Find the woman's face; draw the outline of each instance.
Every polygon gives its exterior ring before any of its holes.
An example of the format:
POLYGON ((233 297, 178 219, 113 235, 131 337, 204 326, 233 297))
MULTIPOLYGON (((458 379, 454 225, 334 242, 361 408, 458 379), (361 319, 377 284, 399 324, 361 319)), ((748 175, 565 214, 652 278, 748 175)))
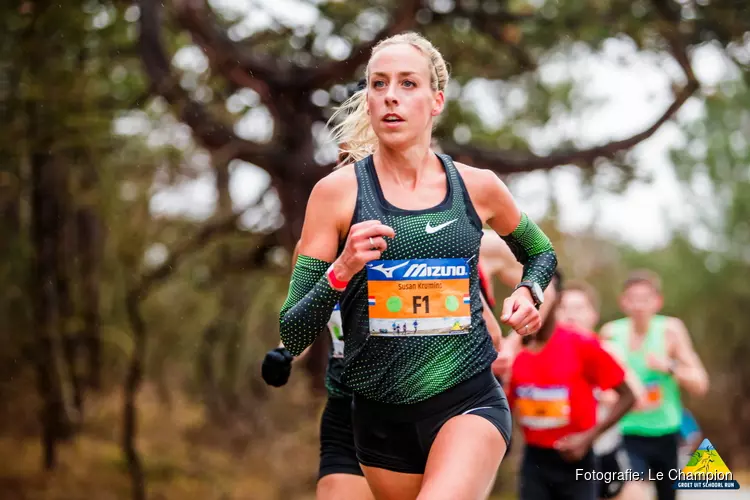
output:
POLYGON ((428 59, 421 51, 409 44, 401 43, 382 48, 373 55, 368 67, 367 105, 372 127, 381 144, 396 148, 408 146, 431 134, 433 120, 443 109, 444 100, 443 91, 433 91, 430 84, 431 70, 428 59))

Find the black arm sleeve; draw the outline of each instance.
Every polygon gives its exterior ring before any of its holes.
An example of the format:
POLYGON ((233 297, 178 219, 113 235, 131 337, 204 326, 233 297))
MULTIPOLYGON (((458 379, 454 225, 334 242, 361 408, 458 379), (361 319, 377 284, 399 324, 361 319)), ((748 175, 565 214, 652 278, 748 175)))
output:
POLYGON ((514 231, 509 235, 500 237, 506 242, 518 261, 523 265, 523 280, 537 282, 544 291, 548 286, 557 267, 557 256, 549 239, 546 235, 526 214, 522 212, 520 222, 514 231))
POLYGON ((305 348, 313 343, 319 333, 325 329, 334 307, 342 293, 331 288, 325 273, 331 263, 302 255, 298 255, 290 283, 288 296, 280 312, 280 334, 283 344, 293 356, 299 356, 305 348))

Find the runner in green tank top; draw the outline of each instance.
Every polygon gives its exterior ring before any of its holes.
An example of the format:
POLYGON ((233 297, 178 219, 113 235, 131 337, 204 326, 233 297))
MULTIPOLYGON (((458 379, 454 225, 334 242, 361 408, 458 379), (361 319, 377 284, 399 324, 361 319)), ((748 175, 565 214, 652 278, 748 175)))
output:
MULTIPOLYGON (((621 427, 633 470, 642 474, 644 478, 655 477, 659 471, 665 479, 655 482, 659 500, 675 499, 675 492, 668 472, 677 469, 678 449, 682 410, 680 388, 698 396, 704 395, 708 388, 708 376, 693 346, 684 323, 680 319, 658 315, 663 305, 660 278, 646 269, 632 272, 624 284, 620 299, 620 306, 626 317, 602 326, 601 335, 614 344, 629 367, 640 378, 646 393, 640 404, 621 420, 621 427)), ((645 498, 648 494, 646 481, 634 481, 634 489, 638 488, 638 498, 645 498)))
POLYGON ((318 183, 311 194, 302 232, 299 257, 290 284, 289 296, 280 314, 280 331, 283 343, 294 356, 311 343, 326 323, 335 304, 340 302, 345 335, 344 382, 354 393, 353 425, 357 455, 370 487, 377 498, 486 498, 510 438, 511 425, 507 400, 489 368, 496 355, 482 315, 477 265, 482 226, 486 222, 503 237, 524 267, 523 280, 503 305, 502 321, 523 334, 536 332, 541 323, 537 309, 556 266, 556 256, 548 238, 515 204, 506 186, 491 172, 455 164, 449 157, 435 155, 429 148, 434 118, 442 112, 448 75, 442 56, 428 41, 412 32, 387 39, 376 46, 366 69, 367 88, 343 106, 346 116, 336 133, 339 143, 346 143, 357 165, 342 167, 318 183), (321 262, 330 263, 326 273, 315 272, 321 262))
MULTIPOLYGON (((327 326, 331 341, 325 377, 327 400, 321 418, 319 430, 320 438, 320 456, 316 494, 316 500, 368 500, 373 498, 357 459, 351 419, 352 391, 343 383, 344 341, 340 307, 336 304, 327 326)), ((520 280, 522 268, 504 242, 493 232, 495 239, 482 238, 480 263, 490 267, 501 279, 504 284, 512 287, 520 280), (513 279, 499 271, 504 267, 513 267, 517 274, 513 279), (504 247, 502 262, 498 262, 498 247, 504 247)), ((267 353, 262 364, 262 378, 271 386, 280 387, 286 384, 291 373, 292 363, 307 355, 308 349, 295 359, 282 344, 267 353)), ((495 346, 499 345, 502 336, 500 328, 488 304, 484 301, 483 316, 495 346)), ((356 86, 352 86, 349 96, 364 89, 366 83, 363 78, 356 86)), ((346 154, 339 153, 339 166, 352 163, 346 154)), ((292 267, 294 269, 299 252, 299 241, 292 255, 292 267)))

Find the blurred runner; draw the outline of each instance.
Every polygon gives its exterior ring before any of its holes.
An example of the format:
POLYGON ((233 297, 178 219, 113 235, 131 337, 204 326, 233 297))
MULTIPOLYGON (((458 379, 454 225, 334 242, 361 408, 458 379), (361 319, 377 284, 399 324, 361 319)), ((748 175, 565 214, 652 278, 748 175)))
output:
POLYGON ((563 283, 560 273, 556 272, 552 281, 545 291, 545 300, 540 311, 543 318, 543 326, 520 351, 513 362, 508 389, 508 396, 514 416, 523 433, 526 444, 522 461, 519 493, 521 500, 567 499, 574 500, 596 500, 598 493, 598 484, 592 477, 586 478, 583 473, 593 474, 596 469, 596 461, 592 447, 594 442, 616 423, 634 404, 634 395, 625 380, 625 372, 616 360, 604 349, 593 334, 581 332, 573 326, 560 324, 555 318, 563 283), (609 412, 602 420, 597 421, 595 393, 597 389, 613 389, 617 397, 609 412))
MULTIPOLYGON (((602 337, 611 341, 627 364, 638 377, 645 388, 645 403, 625 415, 620 423, 632 468, 647 478, 662 472, 664 479, 654 481, 659 500, 674 500, 677 494, 668 473, 678 467, 678 450, 683 411, 680 388, 696 396, 703 396, 708 390, 708 376, 696 352, 684 323, 679 319, 658 314, 663 305, 661 279, 649 270, 638 270, 631 273, 625 282, 620 297, 620 308, 627 317, 605 324, 601 331, 602 337)), ((649 482, 635 480, 633 484, 638 490, 638 498, 647 498, 649 482)))
MULTIPOLYGON (((626 481, 617 478, 617 473, 624 472, 630 467, 619 426, 615 425, 606 431, 594 442, 593 449, 596 457, 597 469, 604 473, 609 473, 616 479, 599 482, 598 496, 602 499, 626 499, 641 500, 634 496, 638 493, 632 489, 626 481)), ((594 337, 599 320, 599 297, 596 291, 590 284, 580 281, 570 281, 565 284, 557 314, 558 322, 574 326, 594 337)), ((626 367, 614 348, 606 341, 602 341, 602 347, 609 352, 625 371, 626 379, 634 394, 637 402, 643 394, 643 388, 632 371, 626 367)), ((617 400, 617 395, 610 391, 602 391, 598 389, 594 391, 598 402, 597 419, 602 422, 612 410, 612 406, 617 400)))

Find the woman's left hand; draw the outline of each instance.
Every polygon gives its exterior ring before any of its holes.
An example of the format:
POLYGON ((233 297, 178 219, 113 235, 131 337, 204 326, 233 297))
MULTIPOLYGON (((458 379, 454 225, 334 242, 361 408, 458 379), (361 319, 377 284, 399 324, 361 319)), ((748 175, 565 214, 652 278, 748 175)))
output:
POLYGON ((501 318, 501 321, 509 326, 520 335, 524 336, 530 334, 535 333, 541 326, 541 317, 532 300, 530 292, 527 288, 521 287, 504 300, 501 318))

